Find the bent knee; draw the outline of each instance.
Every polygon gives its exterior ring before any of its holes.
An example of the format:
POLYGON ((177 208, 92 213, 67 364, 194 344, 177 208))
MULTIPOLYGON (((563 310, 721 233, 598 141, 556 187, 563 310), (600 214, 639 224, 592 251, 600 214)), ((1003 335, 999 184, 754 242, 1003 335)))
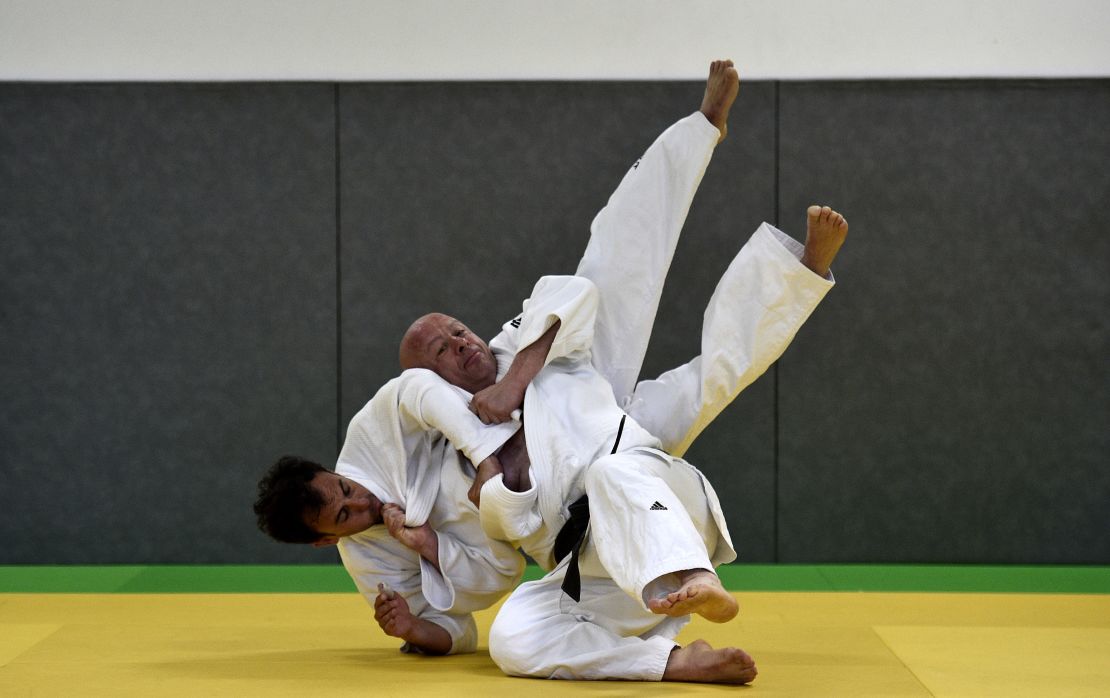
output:
POLYGON ((515 676, 536 676, 545 677, 537 663, 536 656, 542 654, 542 648, 536 645, 541 642, 558 618, 559 589, 542 580, 524 583, 511 593, 503 603, 490 628, 489 635, 489 656, 505 674, 515 676))
POLYGON ((512 676, 536 676, 536 667, 534 666, 535 648, 530 645, 528 632, 522 633, 518 624, 507 620, 500 612, 492 624, 489 635, 489 651, 491 659, 506 674, 512 676))
POLYGON ((610 490, 621 487, 642 476, 635 464, 626 455, 618 454, 601 457, 590 464, 585 472, 583 482, 587 492, 595 488, 610 490))

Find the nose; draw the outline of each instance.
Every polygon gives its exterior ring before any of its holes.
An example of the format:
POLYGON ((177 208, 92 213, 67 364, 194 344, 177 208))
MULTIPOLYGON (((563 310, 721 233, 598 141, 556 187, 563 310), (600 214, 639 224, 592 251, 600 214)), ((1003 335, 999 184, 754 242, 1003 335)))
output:
POLYGON ((461 353, 467 348, 468 344, 467 340, 462 336, 453 336, 452 339, 454 343, 456 353, 461 353))
POLYGON ((348 506, 351 512, 361 512, 369 509, 370 502, 368 497, 361 497, 355 498, 348 504, 348 506))

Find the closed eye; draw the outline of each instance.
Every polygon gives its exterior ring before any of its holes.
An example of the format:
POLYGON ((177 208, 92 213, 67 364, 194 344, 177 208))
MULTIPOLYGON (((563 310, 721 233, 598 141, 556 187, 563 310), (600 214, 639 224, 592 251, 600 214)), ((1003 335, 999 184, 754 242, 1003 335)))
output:
MULTIPOLYGON (((349 512, 346 507, 342 507, 337 513, 335 521, 339 524, 347 520, 349 516, 349 512)), ((339 484, 342 493, 344 497, 349 497, 351 493, 351 488, 345 481, 341 480, 339 484)))

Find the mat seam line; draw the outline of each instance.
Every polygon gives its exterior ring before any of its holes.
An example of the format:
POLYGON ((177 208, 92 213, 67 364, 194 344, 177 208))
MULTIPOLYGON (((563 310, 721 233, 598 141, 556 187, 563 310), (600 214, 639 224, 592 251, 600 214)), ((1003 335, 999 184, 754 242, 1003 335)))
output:
POLYGON ((876 629, 874 625, 867 626, 880 642, 887 650, 910 674, 914 679, 926 692, 930 696, 936 697, 936 695, 924 682, 918 675, 903 659, 876 629))

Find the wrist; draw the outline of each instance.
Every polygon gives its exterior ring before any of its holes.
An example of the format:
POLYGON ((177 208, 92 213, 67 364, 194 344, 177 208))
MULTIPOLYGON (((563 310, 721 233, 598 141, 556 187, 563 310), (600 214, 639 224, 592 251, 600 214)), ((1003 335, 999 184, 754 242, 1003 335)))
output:
POLYGON ((523 367, 514 364, 500 382, 503 386, 516 392, 523 392, 536 372, 527 367, 523 367))

